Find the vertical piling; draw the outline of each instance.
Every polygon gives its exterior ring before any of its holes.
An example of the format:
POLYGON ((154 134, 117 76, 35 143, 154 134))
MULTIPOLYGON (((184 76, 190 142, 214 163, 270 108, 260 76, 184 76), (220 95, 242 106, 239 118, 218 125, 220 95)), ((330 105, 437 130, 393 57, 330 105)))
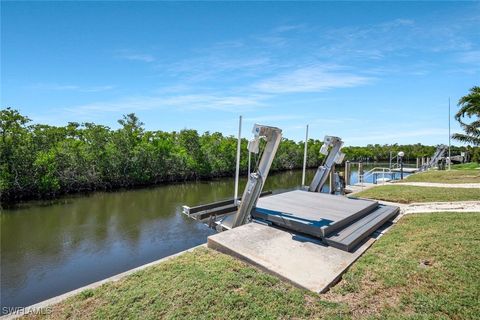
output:
POLYGON ((448 136, 449 134, 448 156, 448 170, 451 170, 451 134, 450 113, 450 98, 449 96, 448 103, 448 125, 449 129, 448 136))
POLYGON ((416 168, 419 168, 420 160, 421 159, 417 157, 416 160, 416 168))
POLYGON ((334 177, 335 169, 335 165, 333 165, 330 171, 329 178, 329 192, 330 194, 334 194, 335 192, 335 181, 334 177))
POLYGON ((242 120, 242 116, 239 116, 239 121, 238 136, 237 147, 236 164, 235 181, 234 200, 235 205, 239 204, 238 203, 238 194, 239 174, 240 164, 241 134, 242 120))
POLYGON ((358 164, 358 182, 363 184, 364 180, 363 182, 363 164, 361 160, 358 164))
POLYGON ((346 186, 350 185, 350 162, 347 160, 345 163, 345 184, 346 186))
POLYGON ((304 147, 304 156, 303 163, 302 180, 302 187, 305 186, 306 168, 307 157, 307 153, 308 135, 309 126, 307 123, 306 128, 306 133, 304 147))
POLYGON ((403 180, 404 176, 403 167, 403 157, 400 161, 400 172, 401 178, 399 179, 403 180))

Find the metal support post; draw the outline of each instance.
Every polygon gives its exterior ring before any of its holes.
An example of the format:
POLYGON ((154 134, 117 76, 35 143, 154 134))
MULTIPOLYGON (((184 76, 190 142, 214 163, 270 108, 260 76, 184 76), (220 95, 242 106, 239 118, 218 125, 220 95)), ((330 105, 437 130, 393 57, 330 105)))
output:
POLYGON ((303 162, 302 181, 302 187, 305 186, 306 169, 307 159, 307 154, 308 136, 309 126, 307 123, 306 128, 306 133, 304 147, 304 157, 303 162))
POLYGON ((239 116, 238 138, 237 144, 236 165, 235 178, 234 199, 234 204, 237 205, 238 203, 238 191, 239 177, 240 161, 241 141, 241 134, 242 120, 242 116, 239 116))

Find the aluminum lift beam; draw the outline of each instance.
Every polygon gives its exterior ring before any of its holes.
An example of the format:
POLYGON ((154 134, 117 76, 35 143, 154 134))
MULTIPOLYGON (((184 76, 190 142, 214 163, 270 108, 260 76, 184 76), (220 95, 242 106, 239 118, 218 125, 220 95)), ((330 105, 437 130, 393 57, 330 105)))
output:
POLYGON ((315 192, 321 192, 322 188, 327 180, 330 173, 335 163, 340 164, 344 160, 345 154, 341 150, 343 145, 343 141, 339 137, 331 136, 325 136, 324 143, 319 152, 327 156, 323 164, 319 166, 315 175, 309 187, 308 191, 315 192), (329 147, 331 147, 330 152, 329 147))
POLYGON ((253 139, 248 142, 248 150, 253 153, 258 154, 260 141, 262 139, 266 140, 266 144, 257 170, 251 173, 244 191, 239 208, 233 219, 233 221, 230 227, 233 228, 240 226, 248 222, 252 210, 256 204, 260 195, 274 158, 282 138, 282 130, 276 127, 267 126, 255 124, 252 131, 254 135, 253 139))
POLYGON ((205 222, 208 218, 208 226, 220 231, 227 230, 243 225, 251 220, 251 213, 257 202, 258 198, 271 193, 271 191, 261 193, 272 163, 282 138, 282 130, 276 127, 255 124, 252 131, 255 137, 248 142, 248 149, 250 153, 260 154, 260 141, 265 139, 266 143, 261 152, 261 156, 256 170, 249 174, 247 183, 241 200, 237 198, 193 207, 183 205, 183 213, 190 217, 205 222))
POLYGON ((443 157, 444 153, 447 151, 448 147, 448 146, 441 144, 442 145, 438 145, 436 150, 434 154, 428 163, 424 164, 421 168, 421 171, 424 171, 432 167, 437 164, 439 160, 443 157))

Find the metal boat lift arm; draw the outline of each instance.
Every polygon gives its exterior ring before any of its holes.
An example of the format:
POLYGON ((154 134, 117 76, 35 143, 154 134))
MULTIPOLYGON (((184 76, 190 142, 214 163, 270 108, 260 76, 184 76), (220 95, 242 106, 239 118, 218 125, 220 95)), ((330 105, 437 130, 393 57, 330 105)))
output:
POLYGON ((324 143, 320 149, 320 153, 327 155, 326 159, 322 165, 318 167, 317 171, 309 187, 308 191, 315 192, 321 192, 322 188, 327 180, 330 173, 335 163, 339 164, 344 160, 345 154, 341 150, 343 145, 343 141, 339 137, 331 136, 325 136, 324 143), (329 152, 329 147, 332 147, 330 151, 329 152))
POLYGON ((248 148, 249 152, 258 154, 260 139, 264 139, 267 142, 257 169, 256 171, 251 173, 244 191, 239 208, 236 214, 235 214, 231 228, 235 228, 248 222, 249 217, 252 210, 256 204, 260 195, 274 158, 282 138, 282 130, 278 128, 255 124, 253 130, 254 138, 249 141, 248 148))
POLYGON ((423 171, 436 165, 438 161, 442 158, 445 152, 446 152, 448 148, 446 145, 440 144, 442 145, 438 145, 436 150, 430 161, 423 166, 422 165, 421 171, 423 171))

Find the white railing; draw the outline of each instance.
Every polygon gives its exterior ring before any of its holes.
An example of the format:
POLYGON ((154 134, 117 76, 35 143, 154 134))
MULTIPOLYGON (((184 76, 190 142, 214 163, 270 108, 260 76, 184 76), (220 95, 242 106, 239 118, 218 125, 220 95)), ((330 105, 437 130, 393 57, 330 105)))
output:
POLYGON ((395 169, 400 167, 400 164, 398 163, 392 163, 391 167, 389 168, 391 169, 395 169))
POLYGON ((374 167, 362 175, 359 174, 358 177, 358 182, 363 185, 368 177, 372 176, 376 174, 382 174, 382 180, 384 183, 385 179, 385 174, 390 174, 390 176, 393 172, 391 168, 379 167, 374 167))

